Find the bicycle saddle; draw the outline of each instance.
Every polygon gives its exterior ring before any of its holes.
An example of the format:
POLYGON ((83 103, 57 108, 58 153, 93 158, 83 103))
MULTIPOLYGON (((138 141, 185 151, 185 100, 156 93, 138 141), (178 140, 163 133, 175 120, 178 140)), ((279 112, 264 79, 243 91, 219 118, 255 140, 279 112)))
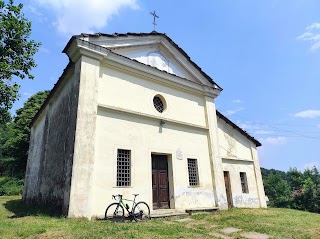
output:
POLYGON ((133 194, 134 196, 138 196, 140 194, 133 194))

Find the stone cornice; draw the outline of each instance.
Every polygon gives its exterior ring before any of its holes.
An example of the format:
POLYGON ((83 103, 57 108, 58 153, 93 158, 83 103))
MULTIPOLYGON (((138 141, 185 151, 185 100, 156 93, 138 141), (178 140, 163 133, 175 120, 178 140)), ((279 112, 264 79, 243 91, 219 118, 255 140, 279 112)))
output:
POLYGON ((208 130, 208 127, 200 125, 198 125, 186 122, 176 120, 168 118, 144 113, 130 110, 118 107, 102 104, 98 104, 98 107, 102 108, 102 109, 114 111, 127 114, 134 115, 141 117, 147 118, 155 120, 163 120, 163 121, 178 125, 181 125, 193 128, 205 130, 208 130))

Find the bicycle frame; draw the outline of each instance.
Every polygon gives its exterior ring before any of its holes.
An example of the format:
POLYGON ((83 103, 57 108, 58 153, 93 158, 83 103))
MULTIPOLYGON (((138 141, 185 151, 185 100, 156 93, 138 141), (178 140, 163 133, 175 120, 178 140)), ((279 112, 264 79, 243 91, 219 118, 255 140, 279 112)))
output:
POLYGON ((116 197, 119 197, 120 198, 118 204, 118 205, 122 205, 123 207, 123 209, 124 207, 130 216, 132 213, 132 211, 135 205, 136 205, 135 200, 137 196, 138 195, 134 195, 134 200, 126 199, 121 196, 124 196, 119 194, 117 195, 112 195, 112 198, 116 200, 116 197), (125 203, 124 205, 124 201, 129 201, 133 202, 132 207, 130 212, 129 210, 129 206, 128 209, 125 203))

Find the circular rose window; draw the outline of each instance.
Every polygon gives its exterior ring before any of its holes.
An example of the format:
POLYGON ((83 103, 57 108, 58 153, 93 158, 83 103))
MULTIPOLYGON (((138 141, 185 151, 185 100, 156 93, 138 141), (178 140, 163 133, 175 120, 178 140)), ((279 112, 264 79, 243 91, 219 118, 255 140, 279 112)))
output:
POLYGON ((156 110, 161 113, 165 110, 166 104, 165 106, 165 101, 162 96, 158 95, 156 95, 153 99, 153 103, 156 110))

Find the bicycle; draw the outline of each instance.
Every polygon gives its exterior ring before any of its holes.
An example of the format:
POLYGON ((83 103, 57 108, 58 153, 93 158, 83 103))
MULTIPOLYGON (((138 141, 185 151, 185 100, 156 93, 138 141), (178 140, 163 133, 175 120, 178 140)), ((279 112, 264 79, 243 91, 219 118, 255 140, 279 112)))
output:
POLYGON ((128 214, 128 218, 132 221, 133 218, 136 222, 150 220, 150 209, 147 203, 142 201, 141 201, 137 203, 135 201, 136 197, 140 194, 133 194, 134 196, 134 200, 126 199, 123 198, 123 195, 117 194, 119 195, 112 195, 112 199, 117 200, 116 198, 118 197, 120 201, 113 203, 111 203, 107 208, 105 212, 105 220, 119 221, 120 222, 124 221, 125 215, 124 207, 127 210, 128 214), (129 209, 129 205, 128 204, 124 204, 123 200, 133 202, 132 208, 131 212, 129 209))

